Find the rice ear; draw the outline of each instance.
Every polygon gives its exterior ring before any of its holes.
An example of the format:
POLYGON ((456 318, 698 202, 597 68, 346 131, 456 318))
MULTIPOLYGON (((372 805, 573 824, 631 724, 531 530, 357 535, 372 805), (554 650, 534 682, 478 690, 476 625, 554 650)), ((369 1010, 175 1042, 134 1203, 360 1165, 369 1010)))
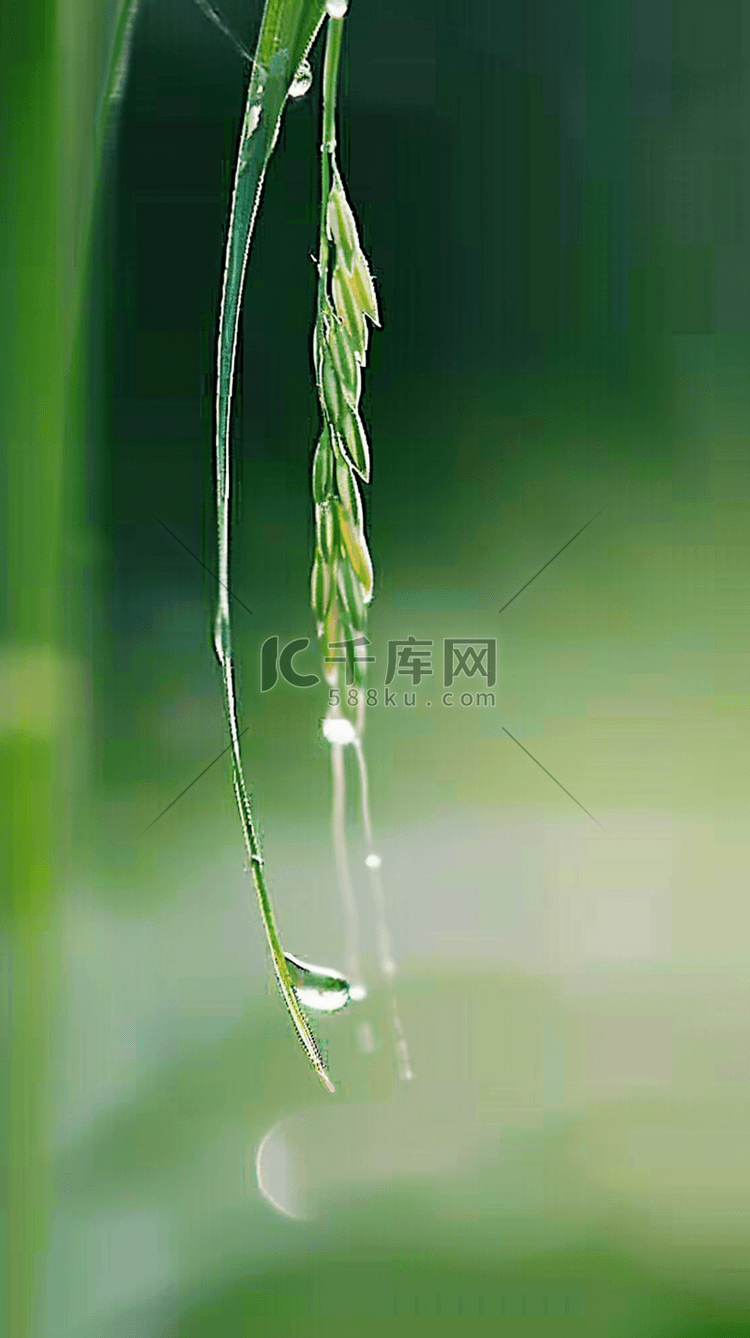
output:
POLYGON ((329 345, 335 369, 340 381, 344 395, 350 406, 357 407, 361 391, 361 378, 360 367, 355 355, 351 339, 338 320, 333 320, 329 334, 329 345))
POLYGON ((346 197, 340 176, 336 172, 336 177, 328 199, 326 219, 329 238, 334 241, 337 249, 347 269, 351 270, 355 254, 359 248, 356 226, 352 210, 346 197))
POLYGON ((365 364, 368 339, 366 326, 360 304, 351 286, 348 273, 343 266, 337 265, 334 270, 331 287, 336 312, 352 342, 353 349, 361 364, 365 364))
POLYGON ((318 505, 324 504, 331 494, 333 486, 333 457, 328 426, 326 422, 313 458, 312 473, 312 486, 314 502, 318 505))
POLYGON ((341 386, 330 350, 327 346, 323 349, 321 374, 325 404, 330 421, 335 425, 339 424, 345 406, 341 386))
POLYGON ((336 492, 341 504, 350 515, 356 528, 361 529, 363 519, 361 498, 358 485, 348 459, 344 457, 336 463, 336 492))
MULTIPOLYGON (((333 184, 329 190, 324 219, 324 235, 335 250, 330 251, 322 243, 319 267, 318 315, 313 334, 314 358, 325 425, 316 454, 313 469, 313 492, 316 505, 317 561, 326 564, 329 584, 325 585, 320 571, 314 569, 313 603, 316 611, 319 637, 339 641, 364 634, 367 606, 373 595, 373 568, 364 533, 362 507, 357 478, 369 483, 371 470, 369 442, 360 416, 361 370, 365 364, 369 337, 369 322, 379 326, 380 320, 374 283, 358 237, 355 219, 331 150, 333 184)), ((357 682, 364 681, 365 667, 359 666, 357 682)), ((329 683, 338 681, 335 672, 325 674, 329 683)))
POLYGON ((334 506, 330 504, 316 506, 316 522, 317 546, 324 561, 329 563, 335 549, 337 536, 337 524, 334 506))
POLYGON ((343 415, 340 425, 342 439, 347 456, 352 466, 365 482, 370 482, 370 455, 368 441, 359 415, 356 410, 349 410, 343 415))
POLYGON ((363 532, 355 529, 350 518, 339 509, 338 521, 342 552, 350 562, 354 574, 361 585, 364 603, 370 603, 373 591, 373 573, 371 560, 363 532))
POLYGON ((350 284, 353 292, 359 303, 360 308, 363 314, 368 316, 375 326, 380 326, 379 314, 373 280, 365 256, 359 249, 355 256, 354 264, 350 274, 350 284))
POLYGON ((355 627, 361 626, 364 618, 364 601, 361 584, 355 576, 351 566, 348 562, 338 562, 337 567, 337 585, 345 608, 352 622, 355 627))
POLYGON ((333 591, 329 567, 320 554, 316 553, 311 574, 311 584, 312 602, 319 623, 323 621, 327 612, 333 591))

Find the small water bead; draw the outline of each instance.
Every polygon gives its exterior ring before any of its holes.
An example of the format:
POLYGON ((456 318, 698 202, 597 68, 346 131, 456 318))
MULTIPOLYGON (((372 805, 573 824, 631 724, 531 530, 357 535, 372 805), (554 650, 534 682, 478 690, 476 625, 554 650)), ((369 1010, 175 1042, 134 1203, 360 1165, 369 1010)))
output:
POLYGON ((289 88, 289 96, 296 99, 302 97, 309 89, 312 83, 313 75, 311 67, 307 60, 303 60, 296 73, 289 88))
POLYGON ((352 1002, 362 1002, 367 996, 367 990, 364 984, 360 983, 355 983, 350 986, 349 992, 349 996, 352 1002))
POLYGON ((353 743, 357 737, 356 731, 352 723, 346 717, 328 716, 323 720, 322 725, 323 735, 329 743, 345 745, 353 743))
POLYGON ((304 962, 287 953, 285 957, 295 991, 301 1003, 312 1012, 327 1013, 338 1011, 347 1005, 350 1000, 356 997, 347 979, 340 973, 329 968, 315 966, 304 962))
POLYGON ((214 650, 220 665, 224 665, 225 661, 231 657, 231 640, 229 628, 225 612, 220 609, 214 624, 214 650))
POLYGON ((381 857, 377 854, 372 852, 366 856, 365 863, 368 868, 372 869, 376 869, 381 867, 382 862, 381 857))
POLYGON ((349 0, 327 0, 326 7, 326 11, 329 17, 335 19, 341 19, 347 15, 349 0))

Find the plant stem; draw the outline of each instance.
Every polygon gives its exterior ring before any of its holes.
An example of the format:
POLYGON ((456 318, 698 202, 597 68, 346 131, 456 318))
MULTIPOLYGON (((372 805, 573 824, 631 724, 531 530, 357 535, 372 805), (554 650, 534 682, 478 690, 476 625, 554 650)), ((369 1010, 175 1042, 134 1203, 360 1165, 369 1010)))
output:
POLYGON ((228 598, 231 508, 231 466, 230 421, 241 301, 250 245, 268 162, 275 146, 291 80, 320 26, 324 10, 322 0, 267 0, 249 88, 234 180, 220 310, 217 358, 216 420, 216 469, 218 568, 218 604, 215 631, 215 648, 222 672, 224 703, 230 733, 234 788, 244 838, 259 905, 279 987, 300 1040, 325 1088, 334 1091, 316 1042, 296 994, 282 948, 266 882, 264 864, 243 772, 228 598))
POLYGON ((86 721, 74 712, 85 677, 77 658, 80 587, 71 576, 70 543, 81 523, 91 414, 85 305, 92 209, 101 161, 91 142, 98 94, 104 6, 91 0, 35 0, 30 4, 5 6, 0 23, 0 83, 2 102, 0 145, 0 309, 4 318, 0 372, 0 435, 4 484, 0 498, 0 563, 5 617, 0 642, 0 670, 6 713, 0 739, 0 806, 3 828, 0 844, 0 1046, 4 1060, 0 1115, 4 1177, 2 1241, 6 1248, 3 1311, 9 1338, 37 1338, 43 1328, 48 1285, 49 1217, 53 1199, 54 1093, 62 963, 60 907, 71 868, 71 796, 77 800, 75 760, 85 749, 86 721))
MULTIPOLYGON (((118 7, 102 85, 95 114, 93 151, 89 153, 87 139, 80 145, 82 124, 89 130, 77 104, 80 92, 74 85, 70 96, 76 98, 76 116, 69 108, 61 109, 61 133, 67 158, 81 164, 80 175, 71 208, 75 214, 70 232, 66 298, 67 314, 74 328, 81 322, 86 286, 91 274, 93 239, 97 208, 101 207, 102 179, 105 173, 107 152, 115 134, 116 106, 125 85, 132 41, 140 0, 118 0, 118 7)), ((68 50, 79 47, 82 57, 94 26, 95 16, 91 11, 82 19, 78 11, 74 24, 69 17, 64 21, 71 26, 66 36, 68 50)), ((71 340, 67 375, 72 378, 74 360, 80 355, 77 343, 82 337, 82 331, 75 328, 75 337, 71 340)))
POLYGON ((319 261, 318 317, 322 315, 323 303, 326 295, 325 286, 328 265, 329 247, 326 222, 328 200, 331 184, 331 171, 335 169, 336 135, 335 122, 338 76, 343 30, 343 20, 328 19, 323 78, 323 115, 321 149, 321 195, 319 261))

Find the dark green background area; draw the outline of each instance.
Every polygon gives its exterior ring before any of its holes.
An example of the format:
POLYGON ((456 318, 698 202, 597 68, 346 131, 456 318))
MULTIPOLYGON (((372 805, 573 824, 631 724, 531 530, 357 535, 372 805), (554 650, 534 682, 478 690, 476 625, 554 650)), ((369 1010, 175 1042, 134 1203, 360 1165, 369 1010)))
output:
MULTIPOLYGON (((212 438, 214 349, 227 211, 248 67, 192 0, 141 0, 126 87, 106 158, 87 298, 86 399, 66 613, 80 675, 70 881, 58 912, 63 974, 50 1088, 55 1163, 46 1305, 54 1338, 223 1338, 276 1324, 280 1334, 484 1329, 491 1333, 689 1338, 747 1332, 750 1171, 741 1133, 750 1080, 746 1059, 750 553, 750 4, 745 0, 382 0, 352 0, 345 31, 340 108, 341 161, 382 306, 382 329, 373 331, 362 399, 374 464, 364 499, 376 581, 370 623, 378 704, 366 716, 372 804, 399 973, 395 983, 418 1080, 407 1093, 395 1082, 387 1005, 375 990, 367 1006, 380 1046, 371 1060, 357 1050, 355 1008, 318 1025, 336 1085, 326 1143, 308 1168, 318 1198, 307 1222, 283 1217, 259 1192, 253 1157, 268 1131, 293 1127, 303 1142, 325 1105, 270 981, 261 926, 248 886, 226 755, 196 780, 227 744, 212 639, 215 555, 212 438), (441 706, 440 647, 447 637, 497 638, 496 705, 441 706), (381 702, 389 639, 432 640, 436 670, 412 707, 381 702), (351 1156, 350 1177, 326 1182, 325 1150, 351 1156), (345 1123, 360 1102, 363 1134, 345 1123)), ((252 246, 238 360, 232 577, 243 747, 285 946, 310 960, 340 965, 344 938, 330 846, 325 688, 260 690, 260 647, 269 636, 311 638, 298 668, 321 672, 308 593, 313 531, 309 471, 319 426, 310 362, 318 220, 321 45, 313 51, 313 90, 286 111, 252 246)), ((366 937, 373 941, 354 784, 347 807, 366 937)), ((262 5, 224 0, 222 14, 252 49, 262 5)))
MULTIPOLYGON (((395 712, 370 732, 379 811, 426 819, 435 804, 568 803, 507 741, 501 726, 530 744, 550 736, 542 761, 586 807, 644 811, 655 805, 740 815, 748 800, 738 736, 745 685, 750 294, 746 232, 748 71, 742 5, 630 3, 353 5, 347 26, 342 99, 342 155, 385 317, 372 339, 363 403, 375 460, 365 503, 377 582, 370 627, 377 658, 371 681, 382 688, 388 638, 498 637, 500 703, 491 717, 395 712), (594 515, 599 518, 500 616, 499 609, 594 515), (723 716, 713 743, 699 743, 717 710, 723 716)), ((230 170, 246 75, 240 55, 188 0, 146 4, 139 19, 116 167, 111 168, 101 299, 106 353, 106 445, 92 466, 92 508, 100 544, 96 746, 101 780, 132 795, 132 828, 144 825, 220 750, 223 733, 210 639, 212 579, 162 527, 166 525, 211 568, 214 563, 211 431, 214 335, 230 170)), ((327 802, 316 723, 326 707, 323 690, 259 692, 259 647, 268 635, 314 637, 307 585, 312 535, 308 466, 319 426, 309 363, 317 218, 318 103, 315 91, 289 108, 254 241, 240 349, 235 439, 237 471, 233 573, 235 620, 249 761, 261 804, 322 823, 327 802)), ((218 766, 169 823, 231 807, 218 766)), ((117 818, 96 819, 127 865, 130 836, 117 818)), ((259 15, 238 4, 225 15, 250 45, 259 15)), ((314 645, 300 667, 316 669, 314 645)))

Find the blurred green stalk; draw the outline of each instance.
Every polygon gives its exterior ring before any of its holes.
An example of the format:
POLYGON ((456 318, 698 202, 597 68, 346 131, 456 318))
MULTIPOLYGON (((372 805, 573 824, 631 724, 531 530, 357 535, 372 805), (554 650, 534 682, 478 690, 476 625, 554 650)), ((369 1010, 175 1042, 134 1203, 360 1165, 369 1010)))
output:
POLYGON ((122 70, 131 0, 107 5, 101 0, 3 0, 0 28, 0 434, 3 471, 4 606, 0 661, 0 908, 3 950, 2 1050, 4 1065, 1 1112, 6 1177, 3 1225, 7 1271, 2 1313, 7 1314, 9 1338, 26 1338, 41 1331, 51 1184, 49 1157, 52 1113, 49 1095, 60 955, 57 915, 67 871, 72 790, 71 743, 81 750, 76 664, 69 630, 77 626, 75 581, 69 559, 75 530, 83 523, 85 448, 89 419, 85 323, 82 319, 93 202, 103 155, 111 89, 122 70))

